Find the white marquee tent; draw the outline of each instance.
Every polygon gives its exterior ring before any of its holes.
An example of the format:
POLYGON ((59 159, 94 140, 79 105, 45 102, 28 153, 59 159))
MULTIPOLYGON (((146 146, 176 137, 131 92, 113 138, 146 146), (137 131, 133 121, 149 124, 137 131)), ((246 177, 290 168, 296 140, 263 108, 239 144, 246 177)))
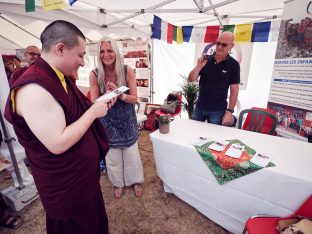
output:
POLYGON ((127 36, 138 37, 150 37, 154 14, 171 23, 177 25, 193 25, 197 26, 216 25, 220 23, 233 24, 257 21, 261 21, 280 17, 283 9, 284 0, 264 0, 260 1, 240 0, 151 0, 147 1, 133 0, 129 1, 123 0, 88 0, 78 1, 71 6, 69 4, 64 10, 58 10, 46 11, 42 10, 42 1, 35 0, 36 7, 35 12, 25 13, 25 0, 0 0, 0 24, 1 28, 0 37, 0 48, 20 48, 29 45, 30 43, 40 45, 39 38, 40 34, 46 25, 55 20, 60 19, 67 20, 78 26, 84 33, 90 41, 96 41, 106 34, 115 37, 123 37, 127 36))
MULTIPOLYGON (((139 37, 145 39, 151 37, 151 26, 153 22, 153 15, 157 15, 164 20, 176 25, 188 25, 201 26, 225 24, 238 24, 279 19, 282 14, 284 5, 293 0, 264 0, 260 1, 240 0, 152 0, 146 1, 134 0, 130 1, 120 0, 84 0, 75 2, 73 6, 67 5, 65 9, 59 10, 43 11, 41 0, 35 0, 36 7, 35 12, 25 13, 25 0, 0 0, 0 53, 15 53, 14 49, 24 48, 30 44, 34 44, 40 47, 40 42, 39 38, 42 31, 50 22, 59 19, 70 21, 79 27, 87 37, 87 43, 97 42, 102 36, 110 36, 114 38, 139 37)), ((160 104, 167 93, 176 89, 181 81, 178 74, 187 75, 194 65, 195 45, 191 43, 185 43, 181 45, 170 45, 154 39, 152 54, 153 62, 152 76, 154 84, 152 92, 155 92, 153 101, 160 104)), ((254 47, 261 64, 261 72, 257 71, 259 66, 253 68, 253 63, 260 64, 253 55, 252 59, 257 61, 251 63, 250 73, 261 74, 261 84, 265 90, 264 95, 268 96, 271 72, 276 43, 259 43, 254 47)), ((252 84, 253 80, 249 79, 248 90, 252 95, 241 93, 249 103, 242 107, 250 107, 252 101, 254 105, 265 106, 265 100, 261 103, 254 102, 258 97, 254 91, 259 90, 258 79, 254 79, 254 90, 252 84)), ((259 97, 263 94, 258 91, 259 97)))

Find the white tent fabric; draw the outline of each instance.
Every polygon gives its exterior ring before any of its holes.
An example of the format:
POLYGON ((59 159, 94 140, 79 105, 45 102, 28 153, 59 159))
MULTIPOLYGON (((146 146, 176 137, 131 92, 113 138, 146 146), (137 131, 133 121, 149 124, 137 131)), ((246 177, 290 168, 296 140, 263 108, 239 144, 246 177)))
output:
MULTIPOLYGON (((269 20, 281 16, 285 0, 264 0, 260 1, 240 0, 154 0, 145 1, 135 0, 130 1, 120 0, 79 0, 72 6, 68 6, 62 10, 42 11, 42 1, 36 0, 36 12, 25 13, 25 0, 0 0, 0 52, 4 53, 17 48, 24 48, 32 43, 40 47, 39 37, 42 31, 50 22, 59 19, 67 20, 78 26, 90 41, 97 41, 103 36, 110 36, 114 38, 137 37, 147 38, 151 37, 151 26, 154 14, 175 25, 192 25, 196 26, 217 25, 221 23, 232 24, 269 20), (212 6, 217 7, 208 11, 204 10, 212 6), (200 7, 203 13, 198 13, 200 7)), ((178 85, 182 80, 179 75, 187 75, 194 65, 194 44, 188 42, 181 45, 170 45, 158 40, 153 47, 153 66, 152 77, 154 81, 153 91, 155 92, 153 103, 162 103, 163 99, 170 91, 179 89, 178 85)), ((257 52, 262 60, 264 56, 268 62, 268 69, 272 68, 272 63, 273 58, 266 56, 268 47, 268 55, 272 50, 272 43, 265 43, 262 50, 257 52)), ((262 84, 264 80, 272 78, 270 72, 263 69, 254 76, 263 76, 262 80, 254 79, 262 84)), ((251 69, 249 81, 253 79, 254 75, 251 69)), ((247 95, 245 100, 255 100, 247 95)), ((248 86, 249 90, 253 83, 248 86)))
POLYGON ((154 14, 171 23, 177 25, 193 25, 197 26, 214 25, 218 25, 220 21, 230 24, 244 23, 255 21, 261 21, 278 17, 282 14, 283 6, 283 0, 264 0, 260 1, 240 0, 211 0, 207 1, 199 0, 152 0, 146 1, 134 0, 130 1, 120 0, 108 0, 104 1, 96 0, 88 0, 78 1, 72 6, 68 5, 64 10, 42 11, 42 1, 36 0, 36 8, 35 12, 25 13, 25 0, 0 0, 0 15, 1 19, 0 24, 1 27, 0 38, 4 38, 16 45, 23 47, 31 43, 36 45, 40 44, 38 39, 44 27, 54 20, 61 19, 69 21, 78 26, 90 40, 95 41, 99 40, 102 36, 123 37, 143 37, 147 38, 151 36, 151 26, 154 14), (213 6, 218 7, 213 10, 206 11, 207 8, 213 6), (204 13, 199 13, 198 5, 204 13))

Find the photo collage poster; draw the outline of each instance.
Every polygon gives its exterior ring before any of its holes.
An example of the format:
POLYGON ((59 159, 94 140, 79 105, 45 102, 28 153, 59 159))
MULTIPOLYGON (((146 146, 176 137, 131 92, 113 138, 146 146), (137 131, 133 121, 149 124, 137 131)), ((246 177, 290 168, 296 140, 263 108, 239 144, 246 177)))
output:
POLYGON ((140 39, 134 40, 136 41, 131 40, 127 41, 127 40, 122 41, 122 52, 124 60, 124 63, 134 69, 135 74, 138 93, 138 102, 150 102, 150 84, 151 86, 150 75, 151 70, 150 67, 150 61, 149 50, 147 41, 144 41, 140 39))
POLYGON ((273 70, 268 106, 268 108, 275 111, 278 119, 277 135, 282 137, 307 141, 312 134, 312 6, 311 1, 305 0, 295 0, 287 3, 284 8, 277 46, 273 70))

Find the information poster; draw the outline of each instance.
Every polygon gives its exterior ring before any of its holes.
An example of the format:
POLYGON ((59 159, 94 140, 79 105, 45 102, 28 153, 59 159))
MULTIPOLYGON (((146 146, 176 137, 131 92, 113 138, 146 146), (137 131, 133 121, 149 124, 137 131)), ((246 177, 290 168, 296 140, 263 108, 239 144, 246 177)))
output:
POLYGON ((312 34, 312 10, 311 1, 303 0, 294 0, 285 4, 278 40, 277 48, 273 70, 269 99, 268 108, 277 112, 278 121, 277 134, 283 137, 307 141, 308 136, 312 134, 311 130, 312 124, 312 34))
POLYGON ((134 69, 135 74, 138 93, 138 100, 141 102, 150 102, 150 83, 151 85, 150 76, 150 65, 149 56, 148 43, 140 39, 133 41, 132 40, 126 41, 122 41, 122 51, 124 59, 124 63, 134 69))

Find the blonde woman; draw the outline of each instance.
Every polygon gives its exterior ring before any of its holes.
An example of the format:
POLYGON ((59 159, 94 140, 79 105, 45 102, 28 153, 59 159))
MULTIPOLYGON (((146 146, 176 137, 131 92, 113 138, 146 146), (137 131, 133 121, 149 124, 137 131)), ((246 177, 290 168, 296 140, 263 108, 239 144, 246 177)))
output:
POLYGON ((134 106, 137 100, 137 89, 134 72, 131 68, 123 64, 118 48, 114 40, 108 38, 104 38, 99 42, 98 59, 98 67, 89 74, 91 100, 93 101, 100 96, 108 91, 113 90, 121 86, 126 86, 130 89, 125 93, 120 94, 115 104, 101 120, 109 137, 109 143, 110 149, 106 157, 106 163, 108 175, 114 187, 114 194, 117 199, 121 197, 125 186, 133 186, 136 198, 142 196, 142 189, 140 184, 144 181, 143 169, 137 143, 139 133, 134 106))

